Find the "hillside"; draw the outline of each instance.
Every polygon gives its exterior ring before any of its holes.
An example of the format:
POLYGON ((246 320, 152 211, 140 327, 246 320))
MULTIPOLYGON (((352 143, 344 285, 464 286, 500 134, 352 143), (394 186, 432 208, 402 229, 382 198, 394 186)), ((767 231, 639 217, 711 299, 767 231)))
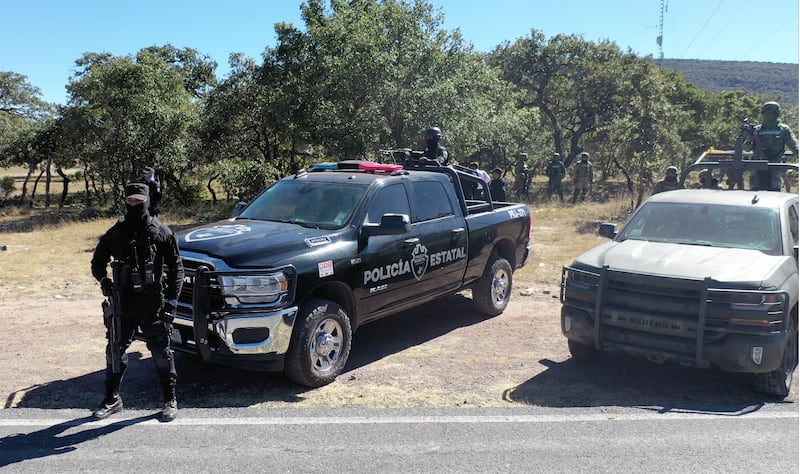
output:
POLYGON ((789 103, 798 103, 798 64, 760 62, 665 59, 661 62, 663 67, 676 69, 681 72, 686 80, 704 90, 715 92, 726 90, 742 90, 772 98, 789 103))

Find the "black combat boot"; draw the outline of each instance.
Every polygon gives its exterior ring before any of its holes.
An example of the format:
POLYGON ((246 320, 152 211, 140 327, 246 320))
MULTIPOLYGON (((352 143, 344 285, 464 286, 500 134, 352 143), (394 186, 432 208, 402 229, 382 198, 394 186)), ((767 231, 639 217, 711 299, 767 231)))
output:
POLYGON ((121 412, 123 409, 123 403, 119 391, 119 383, 114 381, 110 382, 106 382, 106 392, 104 400, 101 403, 100 407, 95 410, 92 414, 92 419, 101 420, 106 418, 113 414, 121 412))
POLYGON ((164 393, 164 404, 160 416, 160 420, 163 422, 169 422, 173 420, 177 417, 178 410, 176 396, 176 380, 169 380, 163 385, 164 393))

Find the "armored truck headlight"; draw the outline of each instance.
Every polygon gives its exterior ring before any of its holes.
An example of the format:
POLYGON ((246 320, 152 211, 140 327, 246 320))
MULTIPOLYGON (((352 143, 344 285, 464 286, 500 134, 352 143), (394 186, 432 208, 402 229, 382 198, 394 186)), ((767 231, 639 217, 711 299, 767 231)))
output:
POLYGON ((731 309, 752 310, 776 309, 781 307, 784 301, 784 295, 779 293, 740 292, 731 294, 731 309))
POLYGON ((273 273, 275 274, 260 275, 220 276, 220 284, 222 288, 222 293, 228 304, 234 304, 238 303, 247 304, 263 304, 274 303, 287 293, 288 287, 288 281, 284 273, 273 273))
POLYGON ((597 286, 599 283, 600 278, 598 274, 593 273, 576 269, 572 269, 569 274, 570 282, 582 288, 591 288, 597 286))

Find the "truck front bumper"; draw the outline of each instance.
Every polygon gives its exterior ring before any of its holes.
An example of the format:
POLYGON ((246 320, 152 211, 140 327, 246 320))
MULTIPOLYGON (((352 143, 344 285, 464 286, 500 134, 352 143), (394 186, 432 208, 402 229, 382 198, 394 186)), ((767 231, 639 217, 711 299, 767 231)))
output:
POLYGON ((207 324, 205 335, 198 335, 193 318, 179 314, 175 319, 172 344, 175 349, 183 352, 202 353, 201 347, 207 348, 208 356, 203 359, 220 362, 228 365, 247 366, 260 360, 265 362, 280 359, 287 352, 298 308, 291 307, 268 312, 256 313, 228 314, 207 324), (243 364, 233 363, 240 358, 243 364))
POLYGON ((778 369, 782 362, 788 334, 784 331, 777 334, 752 335, 738 334, 728 334, 718 341, 707 342, 702 345, 700 360, 695 356, 696 342, 692 340, 659 337, 654 335, 634 334, 623 329, 606 325, 602 326, 602 335, 599 345, 596 340, 596 331, 593 319, 588 311, 564 304, 561 313, 561 327, 563 335, 573 341, 605 351, 626 353, 644 357, 657 362, 670 361, 683 365, 707 368, 712 367, 731 372, 758 373, 770 372, 778 369))

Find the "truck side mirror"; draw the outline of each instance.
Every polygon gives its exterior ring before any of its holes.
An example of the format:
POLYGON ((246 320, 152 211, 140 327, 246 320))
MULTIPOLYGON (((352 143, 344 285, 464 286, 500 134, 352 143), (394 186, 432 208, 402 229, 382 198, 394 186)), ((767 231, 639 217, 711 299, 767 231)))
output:
POLYGON ((411 228, 409 216, 404 214, 383 214, 380 224, 364 224, 363 231, 366 236, 385 235, 402 235, 410 232, 411 228))
POLYGON ((247 206, 247 203, 243 201, 239 201, 234 207, 232 212, 235 217, 238 217, 246 206, 247 206))
POLYGON ((616 224, 610 223, 601 223, 599 230, 599 235, 612 239, 617 236, 616 224))

